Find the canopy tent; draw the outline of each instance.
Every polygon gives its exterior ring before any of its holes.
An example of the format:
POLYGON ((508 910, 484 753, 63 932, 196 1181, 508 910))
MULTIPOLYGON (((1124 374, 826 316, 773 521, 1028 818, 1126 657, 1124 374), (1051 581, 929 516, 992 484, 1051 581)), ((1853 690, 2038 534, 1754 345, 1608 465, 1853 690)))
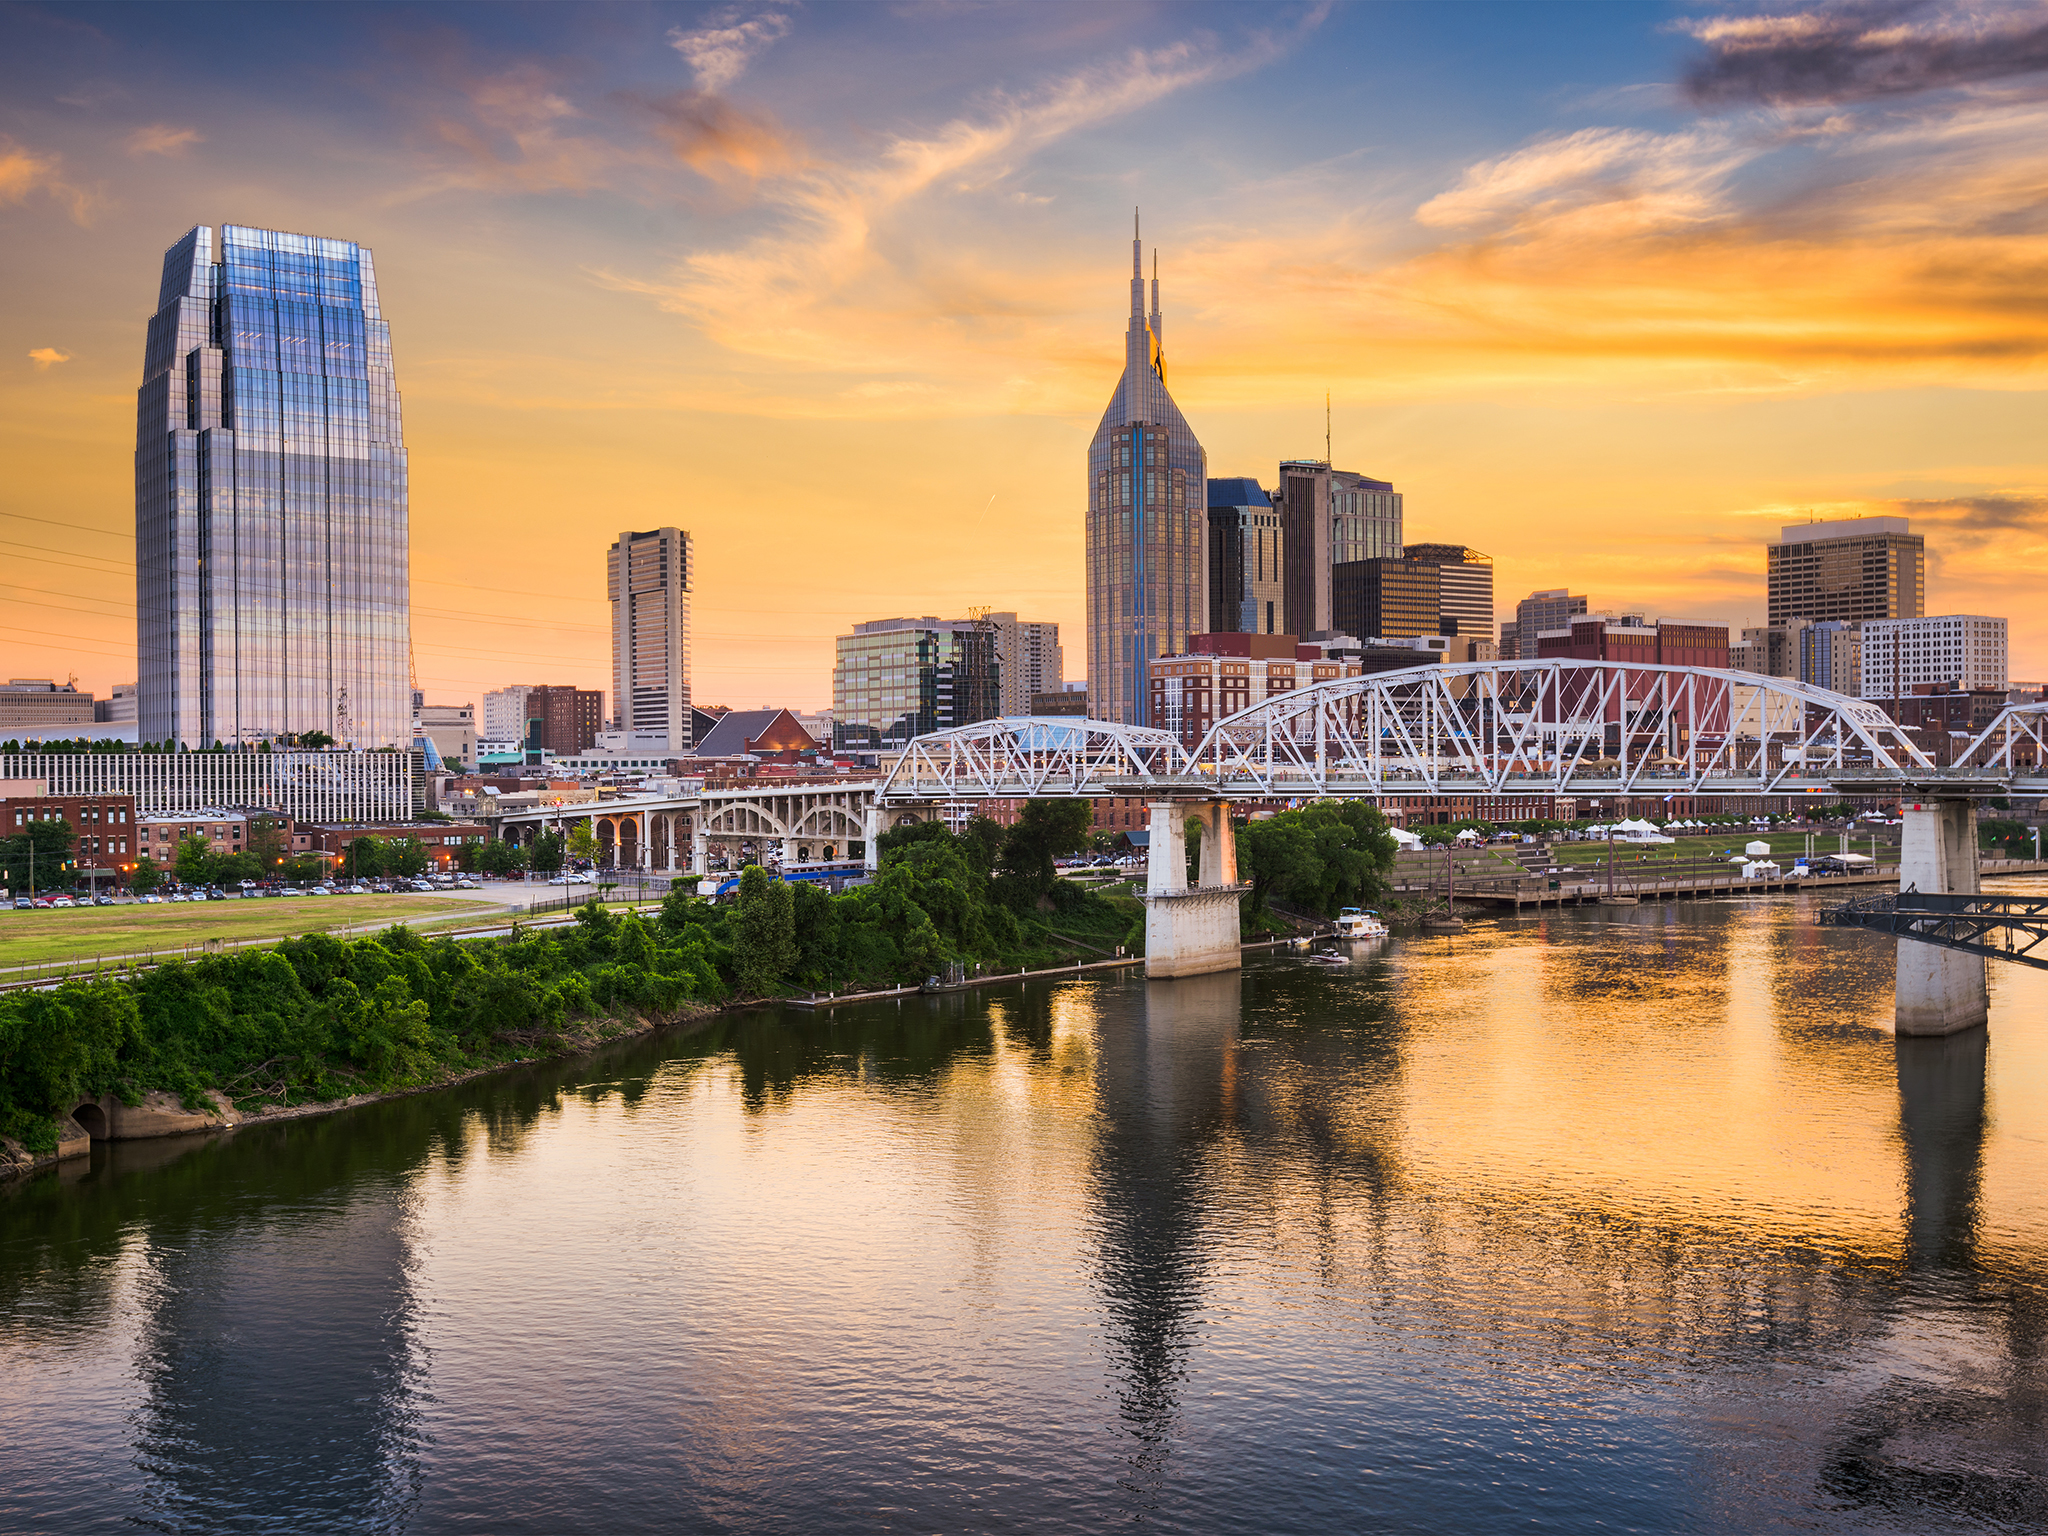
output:
POLYGON ((1399 848, 1414 848, 1422 846, 1422 839, 1400 827, 1389 827, 1389 832, 1399 848))
POLYGON ((1745 844, 1745 853, 1752 856, 1769 856, 1773 850, 1767 841, 1761 840, 1755 840, 1745 844))

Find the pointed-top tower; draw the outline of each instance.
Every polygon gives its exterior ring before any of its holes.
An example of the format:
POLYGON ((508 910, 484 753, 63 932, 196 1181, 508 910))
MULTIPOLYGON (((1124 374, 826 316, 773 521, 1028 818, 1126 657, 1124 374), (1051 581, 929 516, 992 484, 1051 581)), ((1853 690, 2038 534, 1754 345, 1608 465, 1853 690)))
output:
POLYGON ((1206 454, 1167 389, 1156 253, 1149 318, 1146 312, 1142 248, 1134 215, 1133 263, 1125 367, 1089 448, 1087 546, 1089 712, 1098 719, 1150 725, 1149 661, 1185 650, 1190 636, 1206 630, 1206 454))

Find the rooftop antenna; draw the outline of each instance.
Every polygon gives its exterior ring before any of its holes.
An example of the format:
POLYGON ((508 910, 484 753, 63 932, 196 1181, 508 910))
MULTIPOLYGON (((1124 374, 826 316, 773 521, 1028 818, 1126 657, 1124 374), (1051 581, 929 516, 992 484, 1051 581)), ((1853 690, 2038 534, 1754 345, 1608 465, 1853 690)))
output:
POLYGON ((1333 467, 1334 462, 1331 444, 1332 442, 1330 392, 1326 390, 1326 462, 1333 467))

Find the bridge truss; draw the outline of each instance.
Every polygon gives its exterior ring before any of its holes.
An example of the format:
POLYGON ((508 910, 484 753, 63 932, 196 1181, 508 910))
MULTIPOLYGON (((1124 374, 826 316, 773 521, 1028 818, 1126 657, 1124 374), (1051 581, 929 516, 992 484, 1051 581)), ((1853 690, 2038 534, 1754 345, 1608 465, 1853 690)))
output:
POLYGON ((1173 733, 1074 717, 1027 717, 985 721, 916 738, 879 787, 882 800, 962 800, 1040 796, 1380 797, 1406 795, 1571 795, 1780 794, 1831 790, 1837 781, 1923 781, 1940 775, 1935 765, 1876 704, 1787 679, 1707 669, 1553 659, 1438 665, 1328 682, 1274 696, 1218 722, 1192 751, 1173 733))
POLYGON ((1823 909, 1820 914, 1822 924, 1857 927, 2048 970, 2048 897, 1971 894, 1925 894, 1909 891, 1823 909))
POLYGON ((1956 758, 1956 766, 2007 779, 2042 776, 2044 763, 2048 763, 2048 702, 2006 707, 1956 758))

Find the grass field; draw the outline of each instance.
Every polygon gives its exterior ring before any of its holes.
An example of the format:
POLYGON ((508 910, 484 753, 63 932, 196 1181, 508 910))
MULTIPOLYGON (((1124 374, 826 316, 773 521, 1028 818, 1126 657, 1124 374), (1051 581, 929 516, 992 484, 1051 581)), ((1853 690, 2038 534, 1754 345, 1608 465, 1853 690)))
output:
POLYGON ((380 896, 342 896, 196 904, 128 905, 106 908, 36 911, 0 911, 0 969, 39 962, 149 952, 168 956, 216 937, 231 942, 265 940, 349 929, 359 934, 402 921, 418 926, 497 914, 506 910, 497 903, 412 894, 380 896))

